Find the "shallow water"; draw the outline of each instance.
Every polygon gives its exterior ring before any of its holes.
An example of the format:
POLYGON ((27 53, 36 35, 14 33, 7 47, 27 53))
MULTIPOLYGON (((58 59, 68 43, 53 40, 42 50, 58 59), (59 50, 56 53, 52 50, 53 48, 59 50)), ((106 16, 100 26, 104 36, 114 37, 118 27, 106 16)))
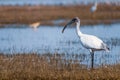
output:
MULTIPOLYGON (((83 60, 83 64, 90 64, 90 56, 89 51, 81 46, 79 39, 76 33, 76 28, 74 27, 69 27, 65 30, 64 34, 61 33, 62 27, 41 26, 40 25, 38 29, 34 29, 27 27, 29 26, 25 26, 21 28, 17 28, 17 25, 13 27, 11 24, 11 26, 9 25, 10 28, 6 27, 7 28, 0 28, 0 52, 3 53, 10 53, 8 54, 17 53, 27 53, 31 52, 44 53, 49 53, 47 52, 54 53, 58 53, 75 54, 83 54, 87 55, 85 59, 83 60)), ((120 61, 120 24, 114 24, 110 25, 101 25, 87 26, 83 26, 80 28, 83 33, 89 34, 97 36, 103 40, 110 48, 111 49, 110 53, 105 53, 104 51, 96 52, 95 55, 95 63, 96 65, 103 64, 113 64, 120 63, 119 61, 120 61)))
MULTIPOLYGON (((24 5, 25 4, 36 5, 40 4, 45 5, 60 5, 63 4, 61 5, 74 4, 84 4, 82 3, 86 4, 90 3, 95 2, 96 0, 0 0, 0 5, 24 5)), ((116 3, 120 2, 119 0, 98 0, 96 1, 98 2, 108 2, 106 3, 112 2, 116 3)))

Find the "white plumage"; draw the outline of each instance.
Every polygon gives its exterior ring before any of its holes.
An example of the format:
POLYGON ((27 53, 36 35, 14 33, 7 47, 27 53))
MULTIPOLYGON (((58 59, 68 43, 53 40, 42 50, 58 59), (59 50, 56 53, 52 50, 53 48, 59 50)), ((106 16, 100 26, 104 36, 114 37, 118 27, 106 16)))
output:
POLYGON ((92 49, 90 48, 97 49, 101 49, 102 48, 101 43, 102 45, 103 41, 96 37, 91 35, 82 34, 80 37, 81 44, 88 49, 92 49))
POLYGON ((80 37, 81 44, 86 48, 89 49, 93 49, 91 50, 96 51, 103 50, 108 51, 108 49, 105 43, 100 39, 95 36, 92 35, 82 34, 80 37))
POLYGON ((90 50, 91 56, 92 57, 91 62, 92 62, 91 65, 92 69, 93 67, 94 55, 94 51, 98 51, 102 50, 109 51, 109 49, 105 43, 100 39, 97 37, 92 35, 84 34, 80 31, 80 19, 77 17, 73 18, 67 25, 66 24, 62 31, 62 33, 63 33, 66 27, 71 24, 75 22, 76 23, 76 27, 77 33, 80 39, 80 41, 83 47, 85 47, 85 48, 90 50))

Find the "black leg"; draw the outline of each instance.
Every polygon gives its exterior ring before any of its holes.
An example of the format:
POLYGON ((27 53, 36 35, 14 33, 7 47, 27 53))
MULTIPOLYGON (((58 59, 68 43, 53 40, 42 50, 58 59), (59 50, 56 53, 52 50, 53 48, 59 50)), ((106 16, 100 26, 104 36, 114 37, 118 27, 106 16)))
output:
POLYGON ((95 68, 94 67, 94 52, 89 53, 91 54, 91 69, 95 68))

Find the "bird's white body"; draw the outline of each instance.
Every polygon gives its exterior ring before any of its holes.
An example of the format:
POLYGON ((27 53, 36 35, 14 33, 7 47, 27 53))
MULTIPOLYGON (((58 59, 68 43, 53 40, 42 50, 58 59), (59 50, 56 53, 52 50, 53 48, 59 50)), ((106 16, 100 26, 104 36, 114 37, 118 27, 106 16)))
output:
POLYGON ((102 49, 101 43, 102 44, 104 42, 95 36, 84 34, 81 36, 80 37, 81 44, 86 48, 89 49, 93 48, 91 49, 97 49, 95 50, 102 49))
POLYGON ((96 3, 91 7, 90 11, 92 12, 95 12, 97 9, 97 3, 96 3))

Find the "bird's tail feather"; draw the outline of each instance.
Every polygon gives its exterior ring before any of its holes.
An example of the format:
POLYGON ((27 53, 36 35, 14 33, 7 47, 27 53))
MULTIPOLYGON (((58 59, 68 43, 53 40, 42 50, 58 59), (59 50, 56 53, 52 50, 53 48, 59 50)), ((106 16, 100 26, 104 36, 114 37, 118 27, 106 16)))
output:
POLYGON ((107 51, 105 52, 110 52, 110 48, 107 47, 105 50, 107 51))
POLYGON ((105 44, 103 43, 102 45, 106 52, 110 52, 110 48, 105 44))

